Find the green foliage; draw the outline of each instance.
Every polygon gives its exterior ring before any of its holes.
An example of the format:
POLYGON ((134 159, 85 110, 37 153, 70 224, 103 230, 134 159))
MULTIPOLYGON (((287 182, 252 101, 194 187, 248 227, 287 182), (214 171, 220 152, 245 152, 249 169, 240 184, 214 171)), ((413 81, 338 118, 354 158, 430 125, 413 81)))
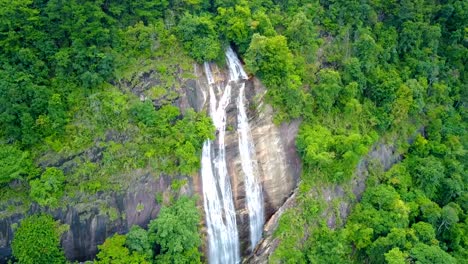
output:
POLYGON ((16 147, 12 145, 0 145, 0 186, 4 184, 8 183, 13 180, 21 180, 30 178, 36 175, 36 171, 28 152, 24 152, 20 150, 16 147))
POLYGON ((252 37, 249 47, 245 55, 245 61, 247 70, 261 78, 265 85, 269 88, 268 95, 270 102, 280 110, 280 114, 285 114, 291 118, 295 118, 299 117, 302 111, 303 94, 301 90, 302 81, 299 75, 297 75, 292 54, 287 44, 287 40, 284 36, 278 35, 269 37, 255 33, 252 37))
POLYGON ((433 244, 435 245, 439 242, 436 240, 436 236, 435 231, 432 225, 428 223, 422 222, 418 222, 414 224, 413 224, 411 228, 415 231, 419 241, 429 245, 433 244))
POLYGON ((441 182, 444 177, 444 167, 441 162, 436 158, 432 156, 427 156, 429 157, 419 158, 415 157, 414 159, 408 160, 408 165, 410 172, 414 177, 415 185, 419 187, 422 191, 423 190, 426 196, 431 199, 435 198, 437 192, 440 188, 441 182))
POLYGON ((247 2, 241 2, 240 5, 235 5, 235 7, 223 8, 225 7, 219 7, 217 16, 216 16, 218 27, 224 30, 223 34, 228 40, 233 42, 239 47, 240 51, 244 52, 247 50, 251 35, 252 35, 251 22, 252 24, 252 17, 250 9, 247 2))
POLYGON ((124 246, 127 238, 123 235, 115 234, 114 236, 107 238, 103 244, 98 246, 99 252, 96 257, 95 263, 100 264, 122 264, 126 263, 145 264, 149 264, 150 262, 146 260, 145 255, 142 254, 136 251, 130 253, 129 249, 124 246))
POLYGON ((142 255, 146 256, 147 259, 152 259, 153 257, 153 250, 149 239, 148 234, 145 230, 140 227, 135 225, 131 228, 126 236, 125 245, 131 252, 136 252, 142 255))
POLYGON ((30 195, 34 201, 38 203, 43 206, 57 206, 58 200, 63 194, 63 185, 65 178, 63 172, 59 169, 52 167, 48 167, 45 172, 41 175, 40 179, 35 179, 29 182, 31 187, 30 195))
POLYGON ((411 259, 416 263, 426 264, 435 263, 447 263, 452 264, 457 262, 454 258, 440 248, 436 246, 429 246, 422 243, 418 244, 411 250, 410 255, 411 259))
MULTIPOLYGON (((198 62, 214 60, 221 61, 223 47, 232 43, 245 61, 247 70, 260 78, 267 88, 267 101, 274 106, 277 122, 299 117, 303 121, 296 143, 304 168, 299 202, 294 211, 297 215, 286 214, 277 234, 282 240, 272 258, 273 262, 347 262, 350 254, 345 244, 356 248, 351 259, 363 262, 415 263, 450 262, 467 259, 467 236, 466 109, 468 6, 466 1, 323 1, 302 0, 276 1, 227 1, 223 0, 133 1, 2 1, 0 12, 0 191, 9 195, 30 185, 30 197, 42 206, 55 206, 63 192, 94 192, 122 188, 129 180, 123 176, 137 169, 158 173, 190 175, 197 170, 203 141, 214 136, 213 126, 206 115, 190 111, 182 112, 173 105, 187 76, 193 76, 192 61, 186 53, 198 62), (424 127, 422 134, 403 156, 404 161, 388 171, 371 177, 361 201, 353 210, 344 228, 331 231, 321 227, 312 232, 318 208, 310 189, 319 183, 346 184, 352 177, 361 158, 380 137, 397 134, 401 140, 414 133, 415 127, 424 127), (157 83, 142 94, 154 102, 142 102, 129 91, 138 91, 147 71, 156 77, 157 83)), ((188 260, 200 261, 194 218, 187 222, 193 229, 171 229, 179 220, 169 221, 181 212, 167 210, 165 220, 157 224, 168 228, 166 234, 155 226, 147 237, 158 236, 150 243, 160 246, 163 254, 156 260, 171 262, 188 260)), ((121 236, 105 245, 123 253, 119 261, 142 261, 149 256, 145 233, 135 228, 124 247, 121 236)), ((112 261, 111 250, 103 249, 103 260, 112 261)))
POLYGON ((156 261, 163 263, 201 263, 201 253, 197 250, 201 245, 201 240, 199 231, 200 213, 199 213, 194 200, 186 197, 180 197, 172 206, 162 208, 157 219, 151 221, 148 228, 149 235, 149 242, 160 247, 160 254, 156 256, 156 261))
MULTIPOLYGON (((438 158, 431 155, 431 150, 426 149, 433 143, 419 136, 410 148, 411 152, 401 164, 396 165, 383 176, 383 182, 366 190, 362 199, 352 213, 346 226, 349 233, 349 238, 353 245, 360 250, 360 258, 366 258, 373 262, 379 263, 385 260, 390 263, 400 263, 408 259, 417 263, 456 263, 455 257, 463 255, 465 251, 460 243, 461 227, 466 225, 460 217, 461 208, 456 202, 450 202, 444 206, 440 201, 448 201, 440 198, 440 182, 449 177, 444 172, 446 168, 443 162, 448 157, 438 158), (361 235, 364 228, 370 231, 366 236, 361 235)), ((460 182, 456 184, 461 189, 466 189, 466 183, 460 182)))
POLYGON ((13 255, 20 263, 29 264, 38 263, 36 264, 57 263, 66 263, 64 252, 60 247, 60 237, 63 230, 58 223, 53 220, 49 215, 32 215, 22 220, 19 227, 15 232, 12 244, 13 255))
POLYGON ((274 252, 270 260, 273 263, 306 263, 306 257, 303 251, 302 244, 299 242, 305 232, 304 227, 304 219, 301 217, 297 217, 298 209, 292 208, 284 213, 281 218, 279 222, 277 230, 275 232, 275 236, 279 238, 282 242, 279 246, 274 252))
POLYGON ((196 113, 192 110, 186 112, 184 117, 180 120, 180 112, 178 108, 170 105, 164 106, 156 112, 151 103, 140 103, 130 110, 141 128, 155 136, 147 142, 160 147, 144 153, 146 158, 159 158, 162 160, 156 165, 158 169, 168 173, 172 173, 179 172, 185 174, 190 174, 200 167, 199 157, 203 142, 208 138, 212 138, 214 134, 214 129, 210 119, 203 114, 196 113))
POLYGON ((287 39, 281 35, 270 37, 263 36, 259 34, 254 34, 251 42, 245 56, 245 61, 247 69, 253 74, 255 74, 261 78, 270 89, 276 88, 286 82, 286 81, 294 71, 293 58, 287 44, 287 39))
POLYGON ((285 32, 285 36, 287 37, 289 42, 288 44, 291 50, 298 52, 302 55, 309 56, 315 52, 318 47, 316 43, 317 37, 318 39, 317 30, 313 23, 307 16, 304 12, 297 12, 288 24, 288 26, 285 32))
POLYGON ((312 171, 320 176, 324 175, 326 180, 337 182, 343 181, 351 176, 359 160, 360 156, 367 152, 367 146, 371 141, 370 137, 363 137, 359 134, 355 133, 348 135, 333 135, 330 130, 320 125, 309 126, 304 124, 300 129, 297 139, 297 147, 299 152, 303 159, 306 169, 312 171))
POLYGON ((190 55, 199 62, 214 60, 221 54, 221 46, 216 31, 216 25, 213 21, 211 16, 207 14, 200 16, 192 15, 186 12, 178 24, 178 32, 181 39, 184 43, 184 47, 188 50, 190 55))
POLYGON ((335 71, 328 69, 323 69, 318 72, 317 76, 318 80, 318 84, 312 88, 313 94, 317 103, 317 107, 320 112, 329 112, 334 105, 343 87, 339 73, 335 71))
POLYGON ((122 235, 116 234, 105 241, 102 245, 98 246, 99 252, 96 257, 95 263, 202 263, 201 260, 202 255, 199 249, 201 245, 201 239, 198 226, 199 225, 201 216, 196 206, 195 200, 187 197, 181 197, 172 204, 163 206, 157 218, 151 221, 146 230, 138 226, 132 226, 127 235, 122 235))
POLYGON ((142 0, 138 1, 132 1, 124 0, 126 1, 113 2, 111 4, 104 6, 104 11, 112 15, 117 19, 124 25, 132 24, 139 21, 143 21, 145 23, 149 23, 153 22, 157 19, 162 17, 164 12, 169 6, 169 1, 165 0, 159 1, 142 0))
POLYGON ((307 251, 307 255, 308 263, 353 263, 350 261, 351 249, 346 242, 346 238, 344 233, 339 231, 337 232, 324 227, 314 232, 312 237, 309 240, 309 250, 307 251))
POLYGON ((402 252, 401 252, 399 248, 393 248, 385 254, 385 259, 386 263, 391 264, 403 264, 407 263, 406 260, 408 257, 408 255, 402 252))
MULTIPOLYGON (((463 195, 467 187, 466 168, 465 145, 458 144, 466 137, 466 115, 462 101, 456 98, 466 97, 466 93, 460 91, 466 88, 466 60, 460 59, 468 50, 462 40, 467 21, 464 1, 433 2, 429 1, 322 1, 311 3, 307 1, 288 1, 281 3, 277 2, 283 16, 292 19, 276 25, 275 29, 288 37, 288 44, 292 51, 294 64, 306 91, 300 102, 303 120, 296 144, 303 163, 304 171, 300 188, 305 194, 297 207, 303 208, 317 200, 316 190, 325 182, 345 182, 350 179, 361 157, 377 139, 376 130, 381 138, 394 134, 401 138, 414 134, 412 127, 424 127, 422 134, 403 156, 404 161, 383 173, 371 174, 361 201, 353 209, 345 227, 336 229, 337 234, 344 230, 347 239, 355 250, 352 261, 375 263, 452 263, 454 257, 462 263, 466 260, 466 249, 460 237, 466 227, 466 213, 463 195), (316 54, 310 54, 314 46, 309 34, 313 34, 313 27, 318 28, 323 42, 316 54)), ((295 232, 282 230, 278 236, 287 235, 295 239, 285 242, 293 245, 310 237, 324 235, 324 241, 328 242, 338 235, 312 230, 307 236, 299 229, 295 232)), ((313 263, 329 259, 327 254, 314 254, 313 263)), ((281 111, 287 104, 276 99, 277 108, 281 111)), ((266 83, 275 77, 258 75, 266 83)), ((316 230, 316 223, 310 223, 305 228, 316 230)), ((283 254, 284 245, 281 241, 277 251, 283 254)), ((284 76, 280 70, 276 77, 284 76)), ((276 94, 290 92, 286 89, 276 94)))

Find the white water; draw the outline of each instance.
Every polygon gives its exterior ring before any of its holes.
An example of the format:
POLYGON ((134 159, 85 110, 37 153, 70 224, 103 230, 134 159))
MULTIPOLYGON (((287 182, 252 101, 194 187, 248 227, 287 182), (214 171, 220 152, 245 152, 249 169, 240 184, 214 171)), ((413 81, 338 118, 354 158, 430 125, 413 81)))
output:
POLYGON ((209 262, 214 263, 227 264, 240 262, 239 245, 239 240, 237 228, 236 217, 230 182, 230 178, 227 172, 225 156, 225 146, 224 142, 226 123, 226 108, 230 102, 231 90, 231 84, 226 85, 218 102, 213 86, 215 85, 209 65, 205 62, 205 72, 209 83, 210 113, 214 125, 218 133, 218 144, 217 153, 212 150, 212 141, 205 141, 202 152, 202 179, 204 199, 204 204, 206 215, 206 221, 208 232, 209 262))
POLYGON ((244 174, 244 179, 247 207, 249 214, 250 239, 251 251, 255 248, 262 235, 264 220, 264 208, 262 188, 259 182, 259 175, 254 145, 249 125, 244 103, 245 85, 244 81, 248 78, 241 64, 233 50, 229 47, 226 53, 231 81, 235 81, 239 86, 239 95, 237 100, 238 116, 237 115, 238 123, 239 153, 240 154, 242 170, 244 174))
POLYGON ((235 81, 246 80, 248 77, 243 68, 242 65, 238 59, 237 56, 230 46, 226 51, 226 55, 229 69, 230 79, 230 81, 235 81))
POLYGON ((215 81, 208 62, 203 65, 209 86, 209 112, 218 133, 217 149, 212 147, 212 141, 206 141, 203 146, 202 163, 202 179, 207 228, 208 232, 209 262, 213 264, 228 264, 240 262, 239 241, 233 197, 229 176, 227 170, 225 154, 226 110, 229 103, 233 87, 239 87, 239 96, 237 101, 238 113, 238 125, 239 147, 242 169, 244 176, 246 198, 249 215, 251 249, 255 248, 261 237, 264 218, 263 198, 261 186, 258 180, 259 176, 254 147, 244 103, 245 81, 248 77, 232 48, 228 48, 226 55, 229 71, 229 81, 223 90, 215 81), (215 94, 215 85, 217 89, 215 94))
POLYGON ((251 135, 244 104, 244 93, 245 85, 243 82, 240 88, 239 97, 237 102, 238 108, 238 124, 239 146, 242 167, 245 177, 245 189, 247 201, 247 207, 249 211, 250 238, 251 246, 251 251, 255 248, 262 235, 264 220, 264 208, 262 188, 259 182, 259 176, 255 152, 255 149, 251 135))
POLYGON ((210 63, 205 62, 204 65, 205 74, 207 78, 208 83, 210 86, 214 84, 215 83, 214 80, 209 64, 210 63))

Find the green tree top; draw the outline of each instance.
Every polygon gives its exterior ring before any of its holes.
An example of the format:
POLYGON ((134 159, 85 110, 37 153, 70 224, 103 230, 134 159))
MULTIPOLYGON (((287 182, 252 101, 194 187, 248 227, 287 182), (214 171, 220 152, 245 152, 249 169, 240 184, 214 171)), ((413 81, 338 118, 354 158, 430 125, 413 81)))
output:
POLYGON ((198 249, 201 245, 201 240, 199 230, 200 214, 197 208, 194 200, 186 197, 182 197, 169 207, 163 207, 160 212, 158 218, 150 222, 148 231, 150 242, 161 247, 161 254, 155 258, 163 263, 201 263, 201 255, 198 249))
POLYGON ((15 231, 12 243, 13 256, 22 264, 57 264, 66 263, 66 261, 64 253, 60 246, 60 236, 64 229, 58 222, 54 221, 52 217, 48 215, 33 215, 21 220, 19 228, 15 231))
POLYGON ((136 264, 149 264, 144 255, 137 252, 130 253, 129 249, 124 246, 126 241, 126 236, 117 234, 111 237, 106 239, 104 243, 98 247, 100 251, 97 255, 97 260, 94 262, 97 264, 129 264, 127 263, 136 264))

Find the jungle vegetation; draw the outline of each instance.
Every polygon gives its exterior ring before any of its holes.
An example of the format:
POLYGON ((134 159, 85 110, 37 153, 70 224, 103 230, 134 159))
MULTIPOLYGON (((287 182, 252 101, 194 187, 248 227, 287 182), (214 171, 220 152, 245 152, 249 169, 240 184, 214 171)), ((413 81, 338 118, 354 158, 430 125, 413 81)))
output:
MULTIPOLYGON (((268 87, 267 100, 275 109, 275 121, 279 123, 299 118, 302 122, 296 143, 303 165, 298 205, 283 216, 276 234, 281 241, 270 261, 275 263, 462 263, 468 259, 468 223, 466 103, 468 88, 468 2, 464 0, 403 0, 397 1, 357 0, 118 0, 61 1, 57 0, 0 0, 0 215, 5 216, 21 209, 9 206, 8 201, 19 201, 24 211, 32 203, 53 208, 58 207, 63 197, 124 189, 128 172, 137 169, 149 169, 155 174, 190 175, 199 170, 202 141, 215 136, 207 114, 180 110, 174 103, 185 79, 189 79, 193 62, 216 61, 222 64, 224 48, 231 44, 243 60, 249 73, 258 77, 268 87), (378 141, 393 138, 403 160, 386 171, 377 166, 370 173, 362 199, 355 204, 347 221, 331 229, 319 218, 324 204, 316 200, 312 190, 331 184, 345 184, 354 177, 359 162, 378 141), (159 104, 140 100, 133 91, 144 73, 152 70, 158 75, 159 83, 150 89, 149 98, 159 104)), ((151 222, 147 230, 134 226, 127 235, 115 234, 99 247, 96 263, 201 263, 200 213, 193 200, 182 197, 165 205, 158 218, 151 222)), ((37 257, 34 263, 62 263, 66 261, 59 245, 62 228, 48 215, 33 215, 23 220, 17 228, 12 247, 15 259, 21 263, 31 263, 31 253, 41 249, 26 247, 43 234, 40 246, 49 253, 37 257)))

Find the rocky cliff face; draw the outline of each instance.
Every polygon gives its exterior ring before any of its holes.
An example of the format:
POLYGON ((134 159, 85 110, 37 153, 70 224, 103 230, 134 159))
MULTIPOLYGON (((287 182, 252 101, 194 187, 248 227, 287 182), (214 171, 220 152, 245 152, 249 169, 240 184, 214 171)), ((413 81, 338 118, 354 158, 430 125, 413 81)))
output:
MULTIPOLYGON (((145 227, 149 221, 157 216, 161 206, 156 200, 155 194, 161 194, 163 199, 171 190, 170 185, 171 181, 170 177, 161 176, 157 179, 148 173, 139 174, 139 180, 135 182, 124 192, 101 193, 93 196, 75 197, 79 202, 74 202, 75 206, 68 206, 55 210, 32 205, 27 214, 31 214, 45 212, 50 214, 62 223, 70 226, 69 230, 62 237, 62 245, 66 255, 70 260, 85 261, 93 258, 97 252, 97 245, 102 244, 107 237, 117 233, 126 233, 132 225, 139 225, 145 227)), ((0 219, 0 263, 6 262, 6 258, 11 254, 10 244, 13 237, 12 225, 19 222, 26 215, 22 214, 16 214, 6 218, 0 219)), ((180 193, 189 194, 194 193, 189 183, 185 189, 181 189, 180 193)))
MULTIPOLYGON (((338 226, 344 225, 347 218, 356 202, 360 200, 366 187, 365 184, 371 170, 377 168, 386 171, 401 160, 401 155, 397 150, 395 144, 396 140, 387 142, 389 143, 377 143, 368 154, 362 158, 358 165, 354 176, 349 182, 338 185, 319 186, 310 191, 318 200, 326 202, 326 207, 323 213, 323 218, 327 220, 327 225, 331 228, 335 228, 338 226), (338 202, 338 210, 334 210, 334 203, 338 202)), ((280 217, 284 211, 295 206, 298 190, 297 188, 287 200, 276 212, 264 226, 264 237, 260 242, 253 254, 244 259, 243 263, 268 263, 269 258, 278 245, 279 241, 273 235, 278 225, 280 217)), ((417 134, 423 133, 423 127, 408 139, 408 143, 412 143, 417 134)))
MULTIPOLYGON (((262 84, 255 77, 246 81, 246 95, 249 123, 252 136, 254 142, 257 161, 263 193, 265 206, 265 219, 268 220, 281 206, 290 195, 296 186, 300 175, 301 164, 296 152, 295 141, 299 125, 298 121, 278 126, 273 123, 273 111, 271 107, 263 102, 263 97, 266 91, 262 84)), ((239 148, 237 126, 237 112, 236 101, 239 94, 239 90, 233 90, 230 103, 227 108, 226 157, 228 172, 231 179, 234 201, 237 217, 237 222, 241 245, 241 252, 245 255, 251 251, 249 243, 249 219, 245 195, 244 180, 239 153, 239 148)), ((196 109, 203 110, 207 108, 207 84, 201 66, 197 71, 198 81, 196 91, 189 94, 186 101, 202 103, 191 106, 196 109), (197 94, 198 98, 189 97, 197 94)), ((213 74, 216 81, 223 82, 228 79, 228 73, 226 69, 220 69, 212 64, 213 74)))
MULTIPOLYGON (((147 172, 135 171, 135 181, 130 184, 128 189, 120 192, 100 193, 92 196, 86 195, 73 198, 65 198, 64 204, 75 204, 56 210, 51 210, 34 205, 30 207, 27 213, 49 212, 59 221, 70 226, 70 230, 62 236, 62 245, 68 259, 82 261, 92 259, 97 252, 97 245, 103 243, 105 238, 116 233, 126 233, 131 226, 136 224, 144 227, 159 213, 160 205, 155 199, 156 195, 164 196, 171 192, 171 177, 155 176, 147 172)), ((273 124, 273 110, 262 101, 266 90, 256 78, 252 78, 246 82, 246 91, 248 115, 256 151, 257 162, 259 166, 265 202, 265 220, 269 219, 291 194, 297 183, 300 173, 300 161, 296 153, 295 142, 299 121, 279 126, 273 124)), ((238 147, 236 99, 239 91, 234 90, 227 110, 228 120, 226 138, 226 158, 231 179, 242 251, 244 256, 249 253, 249 219, 245 200, 244 181, 241 166, 238 147)), ((184 110, 190 108, 200 111, 207 110, 207 85, 202 66, 194 65, 194 71, 197 78, 185 80, 178 92, 180 96, 174 99, 174 104, 184 110)), ((4 263, 11 252, 10 245, 13 235, 13 225, 21 220, 26 214, 14 214, 0 220, 0 263, 4 263)), ((187 179, 188 183, 178 193, 190 195, 197 193, 203 198, 199 174, 189 178, 180 176, 179 179, 187 179)), ((132 91, 143 100, 145 88, 156 82, 150 73, 144 75, 144 85, 138 84, 132 91)), ((228 69, 219 69, 213 73, 220 82, 228 79, 228 69)))

